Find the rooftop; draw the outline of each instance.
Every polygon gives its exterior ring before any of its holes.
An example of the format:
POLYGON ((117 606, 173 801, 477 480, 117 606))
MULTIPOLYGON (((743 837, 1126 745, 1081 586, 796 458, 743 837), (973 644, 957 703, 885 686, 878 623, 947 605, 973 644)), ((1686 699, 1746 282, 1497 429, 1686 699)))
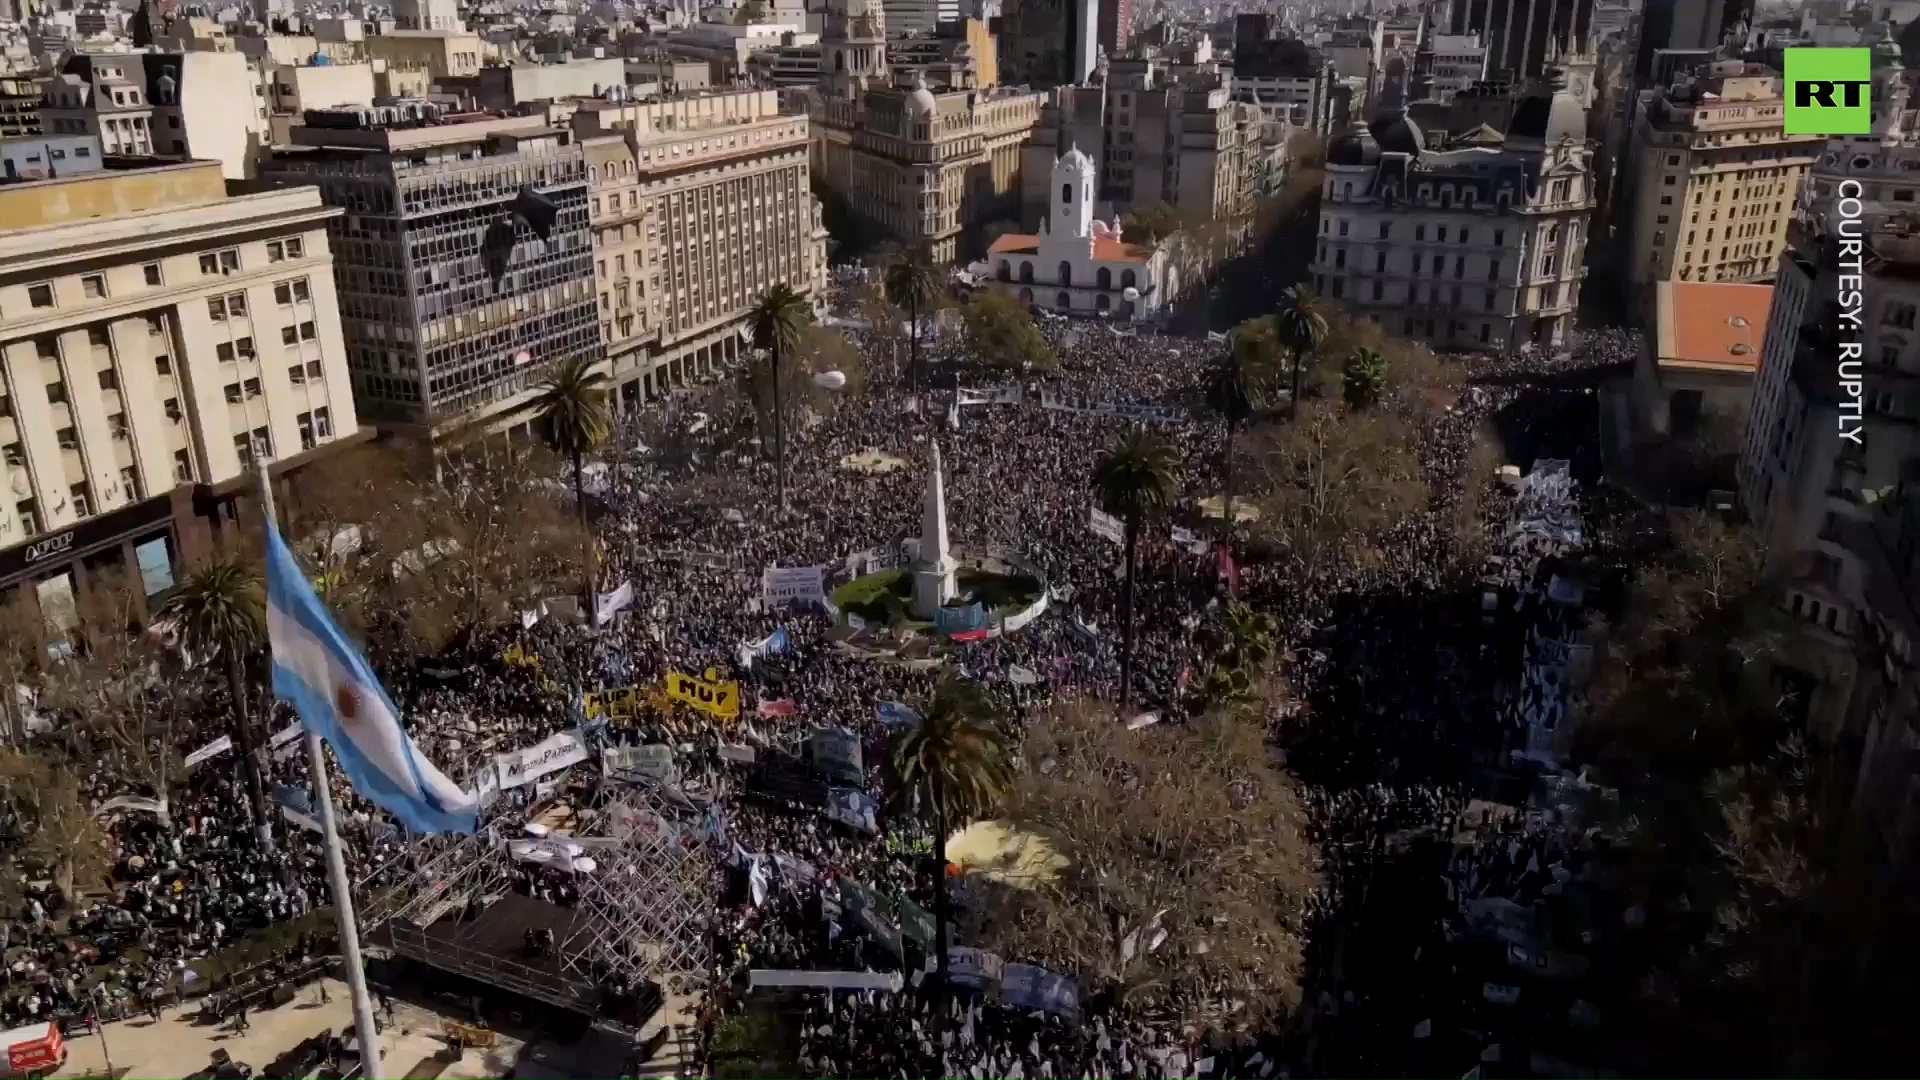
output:
POLYGON ((1773 285, 1664 281, 1657 286, 1655 321, 1658 365, 1662 367, 1731 374, 1752 373, 1757 367, 1763 347, 1773 291, 1773 285))
MULTIPOLYGON (((1154 255, 1154 249, 1143 245, 1132 244, 1107 236, 1095 236, 1093 240, 1093 260, 1104 262, 1123 262, 1146 263, 1154 255)), ((990 245, 989 253, 997 255, 1039 254, 1040 236, 1031 234, 1010 234, 1001 235, 990 245)))

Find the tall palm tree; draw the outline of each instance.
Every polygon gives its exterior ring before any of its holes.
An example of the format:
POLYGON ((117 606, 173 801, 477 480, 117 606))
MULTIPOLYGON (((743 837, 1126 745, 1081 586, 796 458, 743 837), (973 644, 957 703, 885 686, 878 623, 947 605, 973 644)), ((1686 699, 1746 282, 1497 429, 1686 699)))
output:
POLYGON ((910 357, 914 393, 919 396, 924 390, 924 374, 921 359, 920 318, 922 312, 932 313, 942 288, 941 276, 926 245, 921 245, 898 254, 885 268, 883 282, 888 301, 908 311, 910 319, 910 357))
POLYGON ((264 636, 265 595, 258 569, 225 556, 217 556, 196 566, 162 605, 159 617, 172 625, 180 648, 197 661, 224 666, 233 709, 233 733, 245 761, 252 814, 264 850, 272 850, 272 834, 264 785, 256 753, 254 728, 249 716, 245 666, 248 656, 264 636))
POLYGON ((1228 535, 1233 531, 1233 479, 1234 441, 1239 427, 1268 404, 1279 363, 1280 346, 1276 317, 1268 316, 1245 321, 1235 329, 1231 345, 1212 370, 1208 392, 1214 406, 1222 414, 1225 424, 1225 444, 1223 466, 1223 523, 1228 535))
POLYGON ((1367 347, 1360 347, 1350 354, 1343 364, 1342 378, 1344 399, 1351 408, 1364 408, 1376 403, 1386 390, 1387 371, 1384 359, 1378 351, 1367 347))
MULTIPOLYGON (((934 857, 938 867, 935 908, 937 993, 944 995, 948 984, 950 904, 947 877, 947 840, 952 831, 989 813, 1011 787, 1014 773, 1013 749, 996 722, 996 711, 980 684, 949 675, 938 685, 921 723, 897 736, 888 762, 889 798, 892 812, 916 815, 928 822, 933 831, 934 857)), ((936 1016, 945 1016, 944 1001, 936 1001, 936 1016)))
POLYGON ((1123 711, 1130 702, 1135 584, 1138 539, 1143 525, 1167 511, 1177 492, 1178 452, 1171 442, 1150 429, 1139 427, 1117 438, 1097 458, 1091 480, 1098 506, 1124 523, 1125 569, 1122 604, 1121 705, 1123 711))
POLYGON ((1198 712, 1208 712, 1232 708, 1252 700, 1256 678, 1265 671, 1276 652, 1277 621, 1270 615, 1254 612, 1245 602, 1229 602, 1221 617, 1220 623, 1206 634, 1205 644, 1212 661, 1197 689, 1198 712))
POLYGON ((786 283, 782 282, 771 287, 762 297, 752 312, 755 346, 768 351, 771 374, 778 502, 781 512, 787 509, 787 482, 785 420, 783 404, 783 364, 791 361, 798 350, 803 329, 812 320, 812 308, 807 299, 786 283))
POLYGON ((550 445, 572 464, 577 512, 585 543, 583 606, 589 620, 593 617, 595 585, 594 546, 586 509, 583 468, 586 456, 595 451, 608 437, 611 425, 607 376, 586 357, 576 357, 563 361, 548 373, 532 406, 550 445))
POLYGON ((1291 354, 1292 366, 1290 410, 1296 412, 1301 389, 1302 367, 1326 339, 1328 329, 1327 306, 1310 286, 1299 284, 1284 290, 1277 316, 1279 338, 1291 354))

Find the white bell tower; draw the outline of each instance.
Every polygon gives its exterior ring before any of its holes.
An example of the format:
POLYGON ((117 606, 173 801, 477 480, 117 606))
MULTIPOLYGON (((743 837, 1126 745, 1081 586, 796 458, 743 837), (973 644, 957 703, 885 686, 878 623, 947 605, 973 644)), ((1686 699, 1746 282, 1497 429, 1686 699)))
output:
POLYGON ((1050 233, 1057 240, 1087 240, 1091 238, 1094 215, 1095 187, 1095 169, 1092 160, 1075 146, 1056 161, 1052 173, 1052 208, 1050 233))

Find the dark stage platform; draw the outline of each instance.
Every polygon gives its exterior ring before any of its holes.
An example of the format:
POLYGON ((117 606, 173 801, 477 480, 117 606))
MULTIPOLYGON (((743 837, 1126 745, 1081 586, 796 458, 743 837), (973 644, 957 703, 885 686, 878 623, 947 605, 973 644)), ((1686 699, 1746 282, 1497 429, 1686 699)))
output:
POLYGON ((396 919, 387 927, 395 952, 426 965, 594 1018, 637 1027, 658 1003, 658 994, 648 993, 651 1000, 610 999, 595 981, 565 967, 558 949, 571 938, 585 916, 577 911, 509 892, 469 918, 465 907, 456 907, 424 928, 396 919), (540 952, 528 949, 528 931, 551 931, 551 946, 540 952))

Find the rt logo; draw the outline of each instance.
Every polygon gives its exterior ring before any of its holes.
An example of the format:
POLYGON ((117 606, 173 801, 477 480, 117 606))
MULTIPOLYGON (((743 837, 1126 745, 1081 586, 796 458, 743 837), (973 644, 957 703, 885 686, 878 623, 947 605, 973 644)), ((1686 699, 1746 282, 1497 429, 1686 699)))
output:
POLYGON ((1787 86, 1784 131, 1788 134, 1833 135, 1864 135, 1872 132, 1871 101, 1872 54, 1869 48, 1790 48, 1785 50, 1785 81, 1787 86))

